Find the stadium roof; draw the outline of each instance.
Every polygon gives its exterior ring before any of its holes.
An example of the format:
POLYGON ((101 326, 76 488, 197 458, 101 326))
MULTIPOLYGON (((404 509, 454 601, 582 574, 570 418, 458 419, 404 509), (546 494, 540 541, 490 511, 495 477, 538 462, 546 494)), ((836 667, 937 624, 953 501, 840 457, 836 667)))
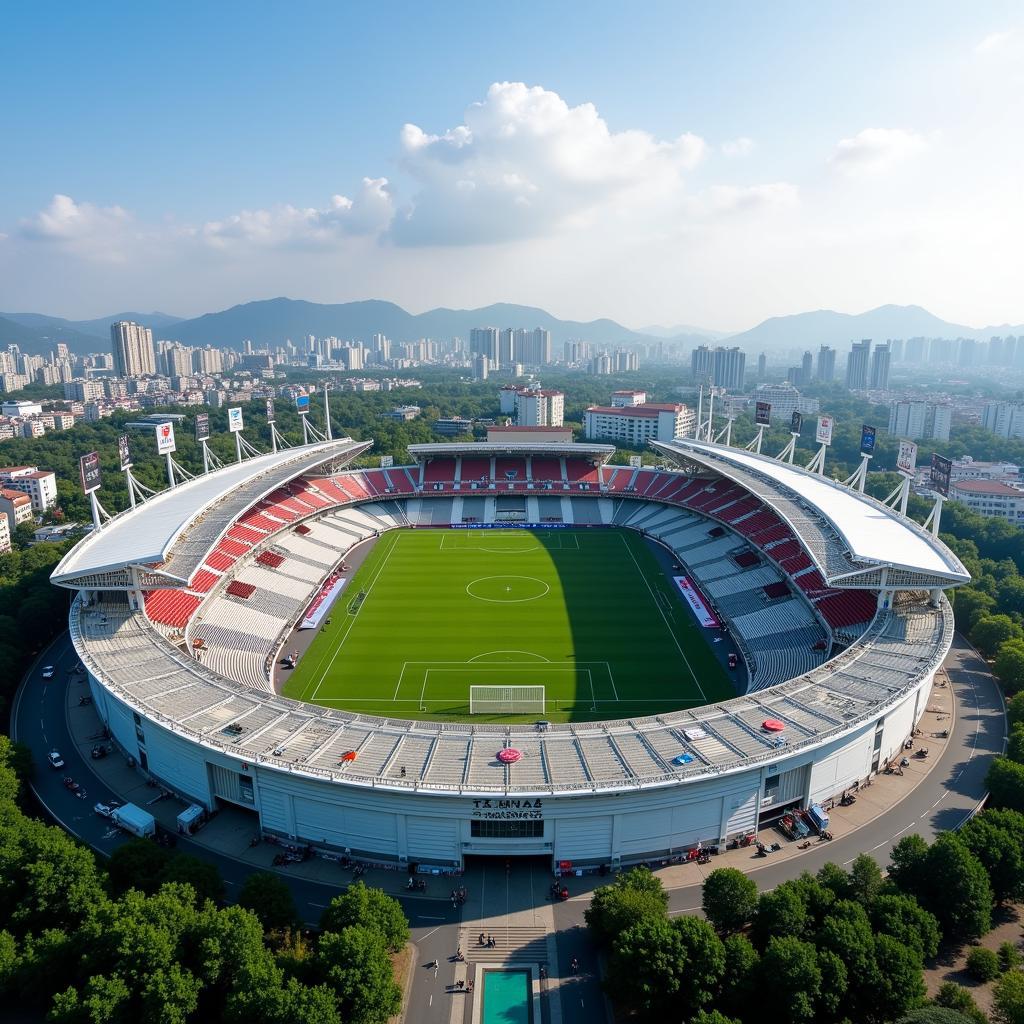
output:
MULTIPOLYGON (((791 525, 830 583, 873 566, 891 566, 922 577, 919 585, 946 585, 968 582, 970 577, 960 560, 940 541, 916 523, 871 498, 835 481, 770 457, 712 443, 692 440, 651 443, 660 451, 676 459, 697 463, 733 480, 759 496, 791 525), (843 551, 808 520, 808 510, 832 529, 843 551)), ((904 586, 916 582, 906 576, 904 586)))
POLYGON ((122 570, 130 566, 151 566, 161 562, 160 571, 186 583, 214 544, 242 511, 287 481, 328 461, 348 462, 373 442, 356 442, 347 437, 266 454, 210 472, 156 494, 139 507, 121 513, 82 540, 63 558, 50 578, 53 583, 73 588, 90 585, 84 578, 122 570))

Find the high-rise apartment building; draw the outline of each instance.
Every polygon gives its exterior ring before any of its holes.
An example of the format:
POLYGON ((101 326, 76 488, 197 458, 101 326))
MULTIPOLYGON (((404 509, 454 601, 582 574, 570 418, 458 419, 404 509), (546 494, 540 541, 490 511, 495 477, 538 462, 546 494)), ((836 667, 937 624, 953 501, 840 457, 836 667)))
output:
POLYGON ((984 407, 982 417, 982 427, 1004 438, 1024 438, 1024 404, 1005 402, 988 402, 984 407))
POLYGON ((891 360, 891 352, 890 343, 888 342, 878 345, 873 352, 871 360, 870 387, 877 390, 886 390, 888 386, 891 360))
POLYGON ((473 328, 470 335, 470 355, 474 357, 480 355, 484 356, 488 362, 488 368, 495 369, 499 367, 499 342, 498 331, 495 327, 473 328))
POLYGON ((904 400, 890 403, 888 431, 890 435, 901 437, 911 440, 928 439, 943 441, 949 440, 952 417, 952 407, 947 404, 937 404, 932 402, 904 400))
POLYGON ((759 381, 763 381, 767 375, 767 357, 765 352, 758 355, 757 368, 757 377, 759 381))
POLYGON ((745 374, 745 353, 737 347, 727 348, 719 347, 714 350, 713 373, 713 384, 717 387, 722 387, 730 389, 739 389, 743 387, 745 374))
POLYGON ((514 360, 514 331, 510 328, 504 328, 499 331, 498 342, 497 367, 508 367, 514 360))
POLYGON ((829 382, 835 379, 836 350, 825 345, 821 345, 817 356, 816 379, 823 382, 829 382))
POLYGON ((157 373, 152 331, 140 324, 130 321, 120 321, 111 325, 111 339, 115 373, 119 376, 126 377, 150 375, 157 373))
POLYGON ((851 390, 866 390, 868 386, 868 378, 871 343, 871 339, 866 339, 852 344, 850 353, 848 357, 846 371, 846 387, 851 390))
POLYGON ((538 327, 532 331, 531 342, 527 352, 527 358, 521 361, 531 365, 546 365, 552 362, 552 344, 550 330, 538 327))
POLYGON ((714 357, 711 349, 704 344, 694 349, 691 354, 691 370, 692 378, 695 383, 703 383, 712 377, 714 368, 714 357))

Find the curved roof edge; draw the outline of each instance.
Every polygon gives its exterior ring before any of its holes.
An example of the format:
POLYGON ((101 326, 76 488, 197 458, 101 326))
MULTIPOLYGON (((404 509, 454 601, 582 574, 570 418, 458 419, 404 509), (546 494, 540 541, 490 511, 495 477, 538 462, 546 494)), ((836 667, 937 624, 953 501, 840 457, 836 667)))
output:
MULTIPOLYGON (((749 489, 751 476, 768 484, 777 496, 774 500, 763 493, 757 494, 802 537, 798 519, 807 515, 802 509, 810 509, 830 526, 854 560, 865 567, 889 567, 936 580, 944 587, 968 583, 971 577, 956 555, 941 541, 916 523, 873 498, 823 476, 767 456, 710 442, 680 439, 669 442, 651 442, 658 450, 671 457, 697 463, 749 489)), ((809 552, 829 580, 837 577, 809 547, 809 552)))
POLYGON ((597 459, 602 465, 616 453, 615 445, 576 442, 510 441, 504 442, 431 443, 408 445, 407 450, 416 461, 436 457, 513 455, 522 456, 534 454, 546 456, 561 455, 597 459))
POLYGON ((160 562, 162 573, 186 583, 211 546, 216 543, 238 514, 292 478, 328 461, 350 461, 374 442, 357 442, 348 437, 267 453, 211 472, 161 491, 137 507, 126 509, 83 538, 60 562, 50 577, 52 583, 73 589, 90 584, 85 578, 138 566, 151 566, 160 562), (187 551, 177 551, 183 542, 194 540, 187 551), (207 516, 217 506, 219 515, 207 516))

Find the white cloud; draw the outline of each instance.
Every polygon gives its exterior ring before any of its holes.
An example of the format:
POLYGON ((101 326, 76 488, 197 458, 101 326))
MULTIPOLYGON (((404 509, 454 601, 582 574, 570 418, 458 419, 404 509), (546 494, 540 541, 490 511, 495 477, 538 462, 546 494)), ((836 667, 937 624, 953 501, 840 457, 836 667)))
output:
POLYGON ((495 243, 554 234, 561 226, 581 224, 635 206, 665 201, 682 193, 683 175, 698 163, 707 149, 703 139, 687 132, 672 140, 660 140, 641 130, 612 131, 591 103, 570 107, 557 93, 518 82, 493 83, 484 100, 468 106, 463 124, 438 135, 407 123, 401 133, 404 167, 418 181, 419 189, 392 228, 397 242, 410 245, 495 243))
POLYGON ((101 207, 89 202, 78 203, 72 197, 58 193, 53 196, 49 205, 34 216, 19 222, 20 236, 25 239, 57 246, 81 256, 104 261, 118 261, 126 257, 125 246, 135 240, 135 230, 131 215, 119 206, 101 207))
POLYGON ((717 213, 752 212, 775 208, 796 206, 799 200, 798 190, 794 185, 784 182, 778 182, 749 186, 731 186, 725 185, 713 186, 708 190, 710 210, 717 213))
POLYGON ((990 53, 1003 47, 1011 38, 1013 34, 1009 29, 1005 31, 994 32, 987 35, 978 43, 974 46, 974 52, 980 54, 990 53))
POLYGON ((755 147, 754 141, 747 137, 741 137, 724 142, 721 146, 721 151, 725 156, 733 158, 740 158, 749 156, 753 151, 755 147))
POLYGON ((927 140, 920 134, 902 129, 866 128, 851 138, 841 139, 837 145, 830 162, 844 173, 852 175, 866 175, 883 173, 924 150, 927 146, 927 140))
POLYGON ((222 248, 237 245, 264 247, 331 248, 346 236, 376 234, 386 228, 393 214, 390 186, 385 178, 364 178, 361 189, 354 200, 342 195, 334 195, 326 209, 300 208, 287 204, 268 209, 242 211, 221 220, 206 222, 194 235, 211 246, 222 248))

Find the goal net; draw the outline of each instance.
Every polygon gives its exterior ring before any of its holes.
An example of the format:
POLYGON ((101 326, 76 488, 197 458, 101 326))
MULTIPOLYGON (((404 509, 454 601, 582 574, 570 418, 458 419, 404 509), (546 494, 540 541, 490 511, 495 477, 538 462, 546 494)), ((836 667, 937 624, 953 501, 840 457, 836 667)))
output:
POLYGON ((541 685, 470 685, 470 714, 543 714, 545 710, 545 687, 541 685))

